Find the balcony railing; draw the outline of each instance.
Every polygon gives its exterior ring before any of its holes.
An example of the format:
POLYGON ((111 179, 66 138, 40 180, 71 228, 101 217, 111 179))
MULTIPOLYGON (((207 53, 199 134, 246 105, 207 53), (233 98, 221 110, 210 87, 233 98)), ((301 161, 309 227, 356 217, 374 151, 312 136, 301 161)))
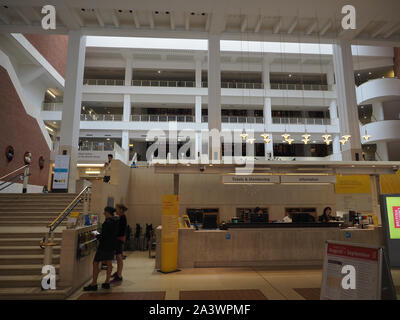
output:
POLYGON ((80 116, 80 120, 83 121, 122 121, 123 119, 123 115, 121 114, 91 114, 93 115, 87 114, 81 114, 80 116))
POLYGON ((45 111, 62 111, 63 103, 64 102, 57 102, 53 103, 43 103, 42 106, 42 110, 45 111))
POLYGON ((264 118, 262 117, 253 117, 235 116, 222 116, 221 118, 221 122, 224 123, 250 123, 263 124, 264 122, 264 118))
POLYGON ((275 124, 292 124, 297 125, 295 124, 312 125, 330 125, 332 121, 328 118, 288 118, 282 117, 284 118, 277 117, 273 117, 272 119, 272 123, 275 124))
POLYGON ((329 88, 328 85, 324 85, 304 84, 287 84, 271 83, 271 89, 288 90, 305 90, 324 91, 328 91, 329 88))
MULTIPOLYGON (((192 88, 196 87, 196 81, 182 81, 160 80, 132 80, 131 83, 132 86, 159 87, 188 87, 192 88)), ((325 91, 329 90, 329 85, 309 84, 287 84, 271 83, 271 89, 288 90, 304 90, 325 91)), ((244 89, 263 89, 264 87, 263 83, 232 82, 227 82, 223 81, 221 84, 221 88, 244 89)), ((123 86, 125 83, 125 81, 120 79, 84 79, 83 84, 86 85, 98 85, 119 86, 123 86)), ((204 81, 200 84, 204 88, 208 87, 208 82, 204 81)))
POLYGON ((109 141, 101 142, 96 142, 92 141, 88 142, 83 141, 81 145, 79 147, 79 151, 114 151, 114 142, 109 141))
POLYGON ((193 122, 195 121, 195 117, 190 115, 131 115, 131 121, 140 122, 193 122))

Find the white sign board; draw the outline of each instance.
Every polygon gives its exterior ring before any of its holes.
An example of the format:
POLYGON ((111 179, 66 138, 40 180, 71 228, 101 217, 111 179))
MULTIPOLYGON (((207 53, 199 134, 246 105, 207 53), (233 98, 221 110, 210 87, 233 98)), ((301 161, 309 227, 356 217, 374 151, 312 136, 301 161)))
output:
POLYGON ((223 184, 262 184, 279 183, 280 179, 279 180, 279 176, 273 175, 224 175, 223 174, 222 179, 223 184))
POLYGON ((336 183, 336 176, 322 175, 282 175, 281 178, 281 183, 311 183, 309 184, 316 183, 336 183))
POLYGON ((54 174, 53 179, 53 183, 52 188, 55 189, 68 189, 68 180, 69 168, 70 156, 68 155, 57 155, 55 161, 54 174))
POLYGON ((343 242, 327 241, 325 255, 320 300, 377 300, 381 299, 382 263, 382 248, 368 245, 347 243, 343 242), (355 288, 344 288, 342 280, 347 274, 342 272, 344 266, 354 266, 355 288))

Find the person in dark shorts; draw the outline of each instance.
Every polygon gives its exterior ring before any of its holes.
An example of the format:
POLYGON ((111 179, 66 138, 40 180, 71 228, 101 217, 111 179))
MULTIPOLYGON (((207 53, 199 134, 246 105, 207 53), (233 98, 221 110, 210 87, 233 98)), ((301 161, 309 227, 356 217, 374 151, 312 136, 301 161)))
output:
POLYGON ((93 278, 91 284, 85 287, 84 286, 84 291, 97 291, 97 283, 98 275, 100 270, 98 265, 102 262, 105 261, 107 265, 106 278, 105 283, 101 284, 103 289, 110 289, 110 281, 112 269, 112 261, 114 256, 114 252, 116 247, 116 239, 118 231, 118 219, 114 216, 115 210, 113 207, 105 207, 104 214, 106 218, 102 225, 101 233, 97 235, 99 242, 98 248, 95 255, 93 263, 93 278))
POLYGON ((115 251, 117 263, 117 272, 114 273, 112 282, 118 282, 122 281, 123 257, 123 249, 126 239, 127 222, 126 215, 127 207, 123 204, 116 204, 116 211, 119 218, 119 224, 117 237, 116 244, 116 249, 115 251))

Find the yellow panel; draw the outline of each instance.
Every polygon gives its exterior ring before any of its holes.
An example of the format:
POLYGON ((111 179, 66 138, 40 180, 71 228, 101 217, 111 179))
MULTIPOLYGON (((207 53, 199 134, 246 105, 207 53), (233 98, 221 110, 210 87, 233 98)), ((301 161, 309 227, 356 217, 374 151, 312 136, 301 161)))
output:
POLYGON ((161 272, 172 272, 177 270, 178 266, 178 231, 179 223, 178 219, 179 211, 179 203, 177 195, 162 195, 162 221, 161 244, 161 272))
POLYGON ((389 174, 387 175, 380 175, 380 180, 381 194, 400 194, 400 175, 398 174, 389 174))
POLYGON ((360 194, 371 193, 371 184, 369 175, 337 175, 337 178, 335 186, 335 192, 339 194, 360 194))

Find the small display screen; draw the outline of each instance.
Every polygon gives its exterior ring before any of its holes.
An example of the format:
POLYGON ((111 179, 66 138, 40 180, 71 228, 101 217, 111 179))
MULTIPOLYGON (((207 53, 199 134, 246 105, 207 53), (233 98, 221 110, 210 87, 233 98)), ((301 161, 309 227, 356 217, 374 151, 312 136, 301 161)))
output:
POLYGON ((390 239, 400 239, 400 196, 387 196, 386 199, 386 213, 388 218, 388 222, 390 235, 390 239))

